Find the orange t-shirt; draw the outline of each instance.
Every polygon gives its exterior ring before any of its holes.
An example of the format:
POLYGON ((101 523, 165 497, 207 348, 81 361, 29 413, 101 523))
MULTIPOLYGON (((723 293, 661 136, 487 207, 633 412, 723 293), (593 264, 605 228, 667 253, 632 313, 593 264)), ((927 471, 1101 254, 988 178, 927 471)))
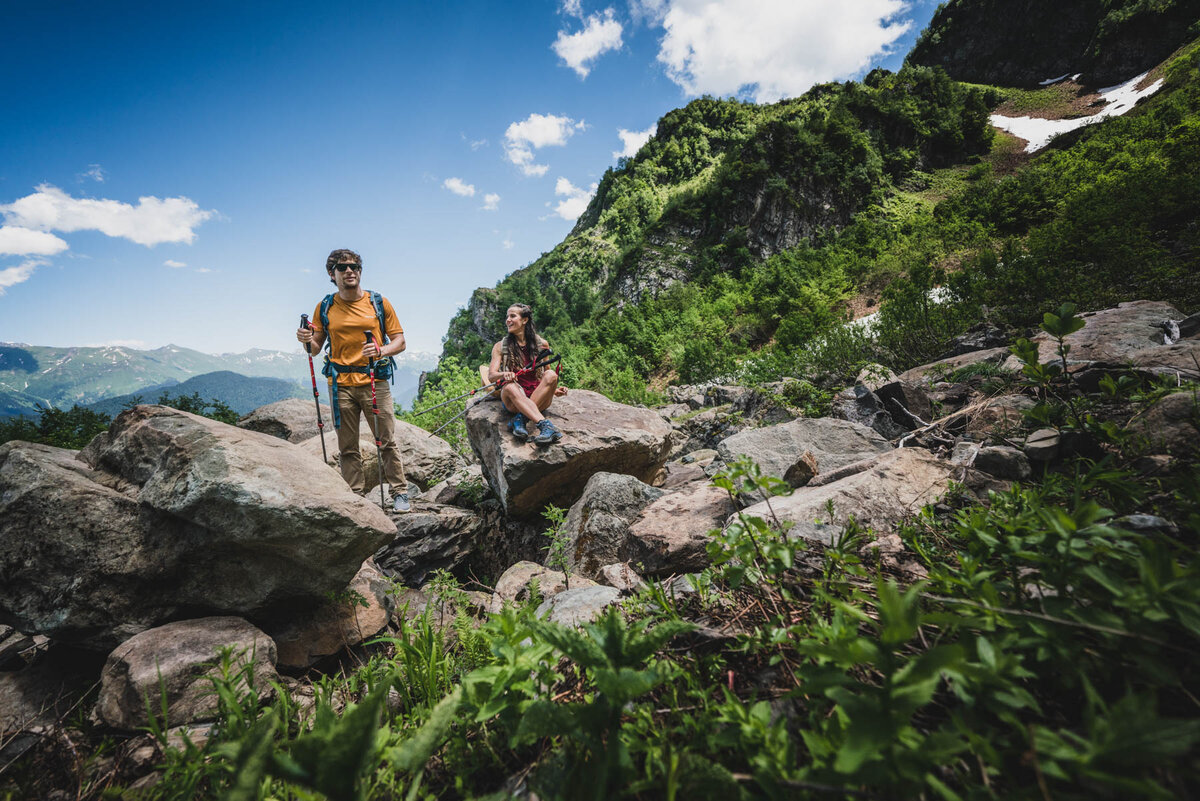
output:
MULTIPOLYGON (((379 323, 369 291, 364 291, 363 297, 349 303, 336 294, 328 312, 331 345, 330 360, 339 364, 367 366, 368 361, 362 354, 362 348, 366 341, 364 331, 372 330, 377 344, 382 347, 383 341, 379 327, 379 323)), ((390 341, 404 333, 393 307, 387 299, 383 297, 384 320, 390 341)), ((356 386, 369 384, 369 376, 365 373, 341 373, 338 377, 339 385, 356 386)), ((311 319, 316 332, 323 332, 319 302, 311 319)))

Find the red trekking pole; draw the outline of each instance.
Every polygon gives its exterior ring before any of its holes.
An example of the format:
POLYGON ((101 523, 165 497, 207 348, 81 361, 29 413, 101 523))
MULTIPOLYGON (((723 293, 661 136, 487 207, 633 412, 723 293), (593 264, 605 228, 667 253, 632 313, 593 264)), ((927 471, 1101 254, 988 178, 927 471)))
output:
MULTIPOLYGON (((377 463, 379 475, 379 483, 382 507, 386 512, 387 506, 384 494, 383 483, 383 472, 381 446, 381 440, 379 436, 378 421, 379 410, 377 403, 375 385, 375 358, 369 358, 369 378, 371 389, 373 420, 372 430, 377 448, 377 463)), ((368 330, 364 332, 367 343, 375 346, 373 332, 368 330)))
MULTIPOLYGON (((316 407, 317 421, 322 446, 323 460, 328 463, 327 453, 323 433, 324 426, 321 413, 319 399, 319 393, 316 382, 312 356, 310 349, 310 343, 305 343, 305 347, 310 368, 310 375, 312 382, 314 399, 316 407)), ((312 326, 309 323, 307 314, 301 314, 301 328, 312 330, 312 326)))

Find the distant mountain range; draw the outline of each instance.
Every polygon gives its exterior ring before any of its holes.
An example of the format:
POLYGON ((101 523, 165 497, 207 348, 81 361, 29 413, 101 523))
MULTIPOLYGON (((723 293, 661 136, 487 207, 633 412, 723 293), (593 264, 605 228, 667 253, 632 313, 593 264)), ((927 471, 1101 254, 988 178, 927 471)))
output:
MULTIPOLYGON (((290 397, 309 397, 312 391, 305 354, 254 349, 238 354, 211 355, 172 345, 152 350, 139 350, 123 347, 77 347, 59 348, 0 342, 0 417, 36 413, 38 406, 66 408, 76 404, 108 411, 114 404, 117 411, 135 394, 151 403, 165 390, 171 395, 200 393, 201 397, 219 399, 239 411, 250 411, 257 406, 290 397)), ((436 353, 405 353, 399 358, 393 393, 398 403, 408 404, 415 394, 421 372, 436 365, 436 353)))
POLYGON ((230 371, 219 371, 200 375, 181 382, 173 382, 86 405, 92 409, 114 417, 128 405, 135 403, 155 403, 164 392, 171 397, 197 395, 204 399, 219 399, 240 414, 246 414, 261 406, 288 398, 311 398, 311 384, 308 380, 302 381, 277 378, 249 377, 230 371))

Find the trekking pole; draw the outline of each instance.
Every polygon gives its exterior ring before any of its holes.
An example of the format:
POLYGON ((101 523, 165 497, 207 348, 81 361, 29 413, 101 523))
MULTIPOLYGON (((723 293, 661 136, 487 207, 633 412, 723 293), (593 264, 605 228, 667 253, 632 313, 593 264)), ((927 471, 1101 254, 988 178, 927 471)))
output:
MULTIPOLYGON (((316 407, 317 423, 321 440, 323 459, 328 464, 328 460, 323 431, 324 426, 322 418, 319 400, 319 393, 316 382, 312 356, 310 348, 310 343, 305 343, 305 349, 308 356, 308 361, 310 368, 310 375, 312 382, 314 399, 316 407)), ((301 314, 301 328, 310 330, 313 328, 309 323, 307 314, 301 314)))
MULTIPOLYGON (((377 446, 377 461, 381 502, 382 507, 386 512, 387 504, 384 496, 382 455, 381 450, 382 445, 378 430, 379 423, 378 418, 379 413, 376 396, 375 383, 375 358, 369 358, 369 378, 371 389, 373 420, 372 432, 377 446)), ((375 346, 373 332, 368 330, 364 332, 367 342, 373 346, 375 346)))
POLYGON ((463 410, 449 418, 437 429, 430 433, 430 437, 436 436, 439 432, 447 427, 456 420, 466 414, 472 406, 487 399, 481 399, 472 403, 468 403, 463 410))

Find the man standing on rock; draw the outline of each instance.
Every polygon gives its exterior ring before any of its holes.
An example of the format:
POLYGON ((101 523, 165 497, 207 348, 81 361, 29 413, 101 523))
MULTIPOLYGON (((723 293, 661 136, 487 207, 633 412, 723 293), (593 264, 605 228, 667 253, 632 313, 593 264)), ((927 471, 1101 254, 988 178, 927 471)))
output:
POLYGON ((395 441, 395 410, 388 382, 392 368, 391 356, 402 352, 406 346, 404 334, 393 307, 380 293, 364 290, 361 285, 362 258, 347 248, 331 251, 326 263, 327 273, 338 289, 318 304, 312 317, 312 328, 297 329, 297 340, 306 345, 310 353, 319 351, 328 338, 328 351, 322 373, 329 378, 331 403, 338 440, 341 474, 354 493, 365 494, 365 481, 359 439, 359 416, 365 414, 378 442, 384 477, 391 488, 393 511, 409 512, 411 508, 401 457, 395 441), (373 413, 373 400, 382 411, 377 415, 373 413), (372 365, 374 370, 374 388, 371 382, 372 365))

